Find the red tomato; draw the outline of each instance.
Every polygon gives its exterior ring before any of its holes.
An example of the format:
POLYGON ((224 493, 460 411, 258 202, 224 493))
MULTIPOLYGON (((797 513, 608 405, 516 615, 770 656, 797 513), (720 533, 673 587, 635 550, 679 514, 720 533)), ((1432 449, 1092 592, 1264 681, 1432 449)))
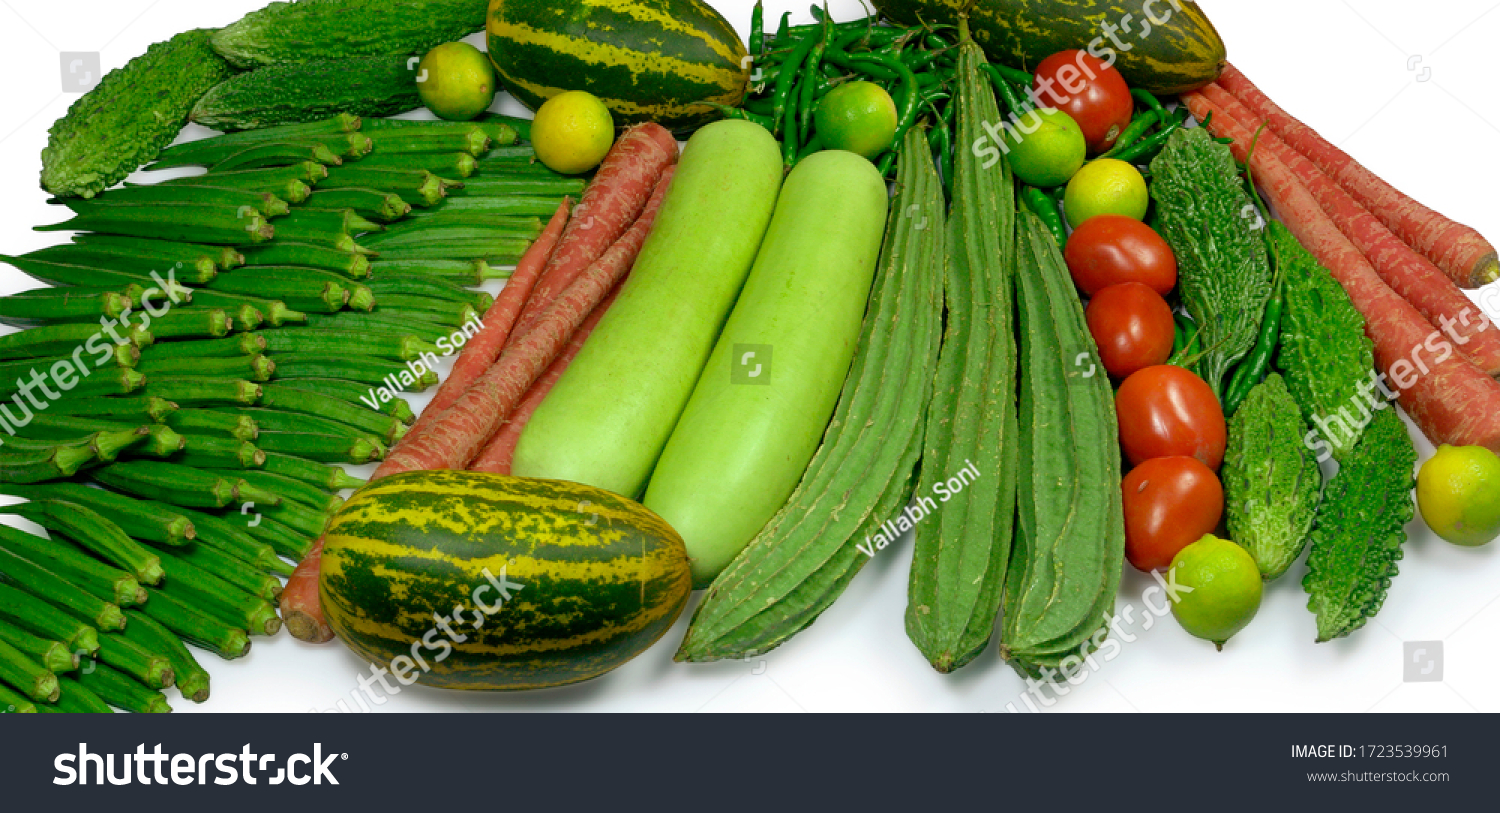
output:
POLYGON ((1091 155, 1108 151, 1131 120, 1134 112, 1134 102, 1127 84, 1118 70, 1082 50, 1069 50, 1054 54, 1040 62, 1032 84, 1040 106, 1059 109, 1069 114, 1079 125, 1083 132, 1091 155))
POLYGON ((1144 368, 1164 364, 1171 356, 1175 334, 1175 325, 1171 309, 1160 295, 1144 284, 1132 282, 1106 287, 1092 298, 1086 309, 1088 327, 1098 347, 1103 365, 1112 376, 1124 378, 1144 368))
POLYGON ((1177 283, 1177 264, 1170 246, 1151 228, 1137 220, 1120 215, 1102 214, 1088 219, 1073 231, 1066 244, 1065 259, 1075 282, 1086 295, 1092 296, 1107 286, 1127 282, 1141 282, 1165 298, 1177 283))
POLYGON ((1227 427, 1222 407, 1207 383, 1194 373, 1176 366, 1162 365, 1143 369, 1128 377, 1117 392, 1116 401, 1122 445, 1130 464, 1137 465, 1156 457, 1193 456, 1211 469, 1217 470, 1225 455, 1227 427))
POLYGON ((1177 553, 1217 528, 1224 506, 1223 488, 1216 474, 1192 457, 1174 456, 1151 459, 1141 464, 1128 473, 1123 482, 1123 494, 1127 560, 1139 570, 1148 571, 1167 567, 1177 553))

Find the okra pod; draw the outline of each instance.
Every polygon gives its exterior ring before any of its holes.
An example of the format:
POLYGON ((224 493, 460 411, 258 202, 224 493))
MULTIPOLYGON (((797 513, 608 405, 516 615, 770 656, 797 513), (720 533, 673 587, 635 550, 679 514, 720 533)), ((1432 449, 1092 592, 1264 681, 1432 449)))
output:
POLYGON ((109 566, 86 554, 80 546, 76 546, 63 535, 56 534, 50 539, 44 539, 7 526, 0 526, 0 548, 31 560, 66 578, 95 597, 122 607, 138 605, 145 600, 145 593, 137 580, 125 571, 109 566))
POLYGON ((160 422, 177 410, 176 405, 159 398, 142 396, 130 397, 84 398, 62 399, 50 406, 48 411, 59 416, 108 417, 132 423, 160 422))
MULTIPOLYGON (((248 594, 265 600, 274 601, 282 591, 282 584, 276 577, 266 573, 264 569, 207 545, 196 544, 171 551, 172 556, 203 571, 213 574, 248 594)), ((167 565, 168 579, 174 578, 171 565, 167 565)))
POLYGON ((176 634, 139 610, 128 610, 127 615, 127 627, 123 633, 124 637, 144 649, 167 657, 173 669, 176 687, 183 697, 200 704, 209 698, 210 677, 176 634))
POLYGON ((143 360, 155 362, 182 359, 210 359, 262 354, 266 348, 264 340, 256 333, 243 333, 220 339, 188 341, 178 341, 156 344, 140 354, 143 360))
POLYGON ((313 509, 295 502, 284 502, 280 505, 262 510, 263 519, 268 518, 281 523, 295 531, 315 538, 322 535, 332 517, 332 513, 313 509))
POLYGON ((368 119, 363 124, 362 132, 372 135, 387 130, 422 133, 438 133, 465 132, 471 128, 481 128, 489 137, 493 145, 504 147, 516 142, 518 135, 517 125, 529 128, 530 121, 486 113, 486 119, 464 122, 377 118, 368 119))
POLYGON ((50 570, 43 565, 9 551, 0 550, 0 578, 82 619, 100 631, 123 628, 124 617, 118 605, 100 598, 68 581, 65 577, 50 570))
POLYGON ((87 506, 118 526, 129 536, 147 541, 176 547, 186 545, 194 536, 194 525, 188 518, 166 504, 146 499, 138 499, 103 489, 92 488, 78 483, 54 483, 36 486, 5 487, 4 493, 30 500, 51 499, 72 502, 87 506))
MULTIPOLYGON (((359 331, 371 334, 382 334, 390 336, 415 336, 421 339, 435 342, 442 337, 448 337, 451 343, 458 343, 451 338, 456 328, 438 323, 432 314, 418 316, 384 307, 378 307, 372 313, 360 313, 348 311, 332 314, 317 314, 309 317, 308 327, 315 329, 359 331)), ((478 324, 471 330, 478 330, 478 324)))
POLYGON ((432 206, 442 200, 453 185, 426 171, 410 171, 361 167, 351 164, 330 169, 327 180, 320 184, 321 189, 369 189, 398 195, 408 204, 414 207, 432 206))
MULTIPOLYGON (((39 358, 62 355, 71 355, 75 349, 105 335, 98 323, 64 323, 17 332, 0 337, 0 360, 10 359, 39 358)), ((136 325, 117 327, 116 331, 124 342, 138 348, 148 346, 153 342, 153 334, 136 325)))
POLYGON ((262 266, 287 266, 317 269, 334 272, 352 279, 367 277, 370 271, 370 259, 364 255, 353 252, 340 251, 317 245, 278 240, 266 245, 250 248, 245 251, 247 263, 251 268, 262 266))
POLYGON ((271 142, 248 147, 209 166, 209 174, 215 173, 279 167, 306 162, 328 165, 342 164, 342 158, 326 145, 316 142, 271 142))
MULTIPOLYGON (((280 380, 271 385, 285 389, 307 392, 320 397, 344 402, 354 406, 362 405, 398 420, 408 426, 414 422, 415 414, 404 400, 396 396, 384 401, 371 386, 345 380, 326 378, 310 378, 308 379, 280 380)), ((296 411, 310 411, 303 409, 294 409, 284 401, 279 406, 296 411)), ((269 402, 263 402, 267 406, 278 406, 269 402)))
POLYGON ((0 324, 21 328, 29 328, 56 321, 84 321, 97 322, 100 318, 115 319, 134 306, 132 300, 118 291, 81 290, 74 288, 46 288, 0 297, 0 324))
POLYGON ((0 620, 6 620, 39 637, 61 641, 72 651, 91 655, 99 650, 98 632, 83 621, 26 592, 7 584, 0 583, 0 620))
POLYGON ((344 188, 340 189, 321 189, 312 193, 306 202, 306 206, 327 209, 350 209, 365 217, 382 222, 393 222, 407 215, 412 209, 411 205, 394 193, 371 189, 344 188))
POLYGON ((249 206, 236 207, 217 205, 159 204, 123 204, 105 209, 90 210, 62 223, 36 227, 35 231, 92 231, 127 236, 154 238, 221 245, 234 245, 269 241, 275 230, 259 211, 249 206))
POLYGON ((0 640, 0 682, 8 685, 20 691, 31 700, 41 702, 51 702, 57 700, 59 693, 59 685, 57 677, 26 654, 0 640))
POLYGON ((166 240, 90 233, 84 233, 73 236, 73 243, 80 246, 86 246, 95 251, 111 252, 123 256, 138 257, 162 261, 169 267, 175 267, 179 264, 185 267, 195 267, 207 260, 213 268, 227 270, 243 263, 243 258, 235 247, 174 242, 166 240))
POLYGON ((167 425, 185 435, 218 435, 244 442, 254 441, 260 431, 255 421, 246 415, 203 409, 189 409, 179 411, 168 418, 167 425))
MULTIPOLYGON (((128 461, 101 468, 92 473, 94 477, 109 487, 145 498, 156 499, 174 506, 189 508, 222 508, 233 502, 235 490, 233 481, 182 464, 151 461, 128 461)), ((158 579, 140 579, 145 584, 155 584, 158 579)))
MULTIPOLYGON (((142 584, 156 584, 161 580, 162 573, 157 556, 130 537, 113 521, 83 504, 59 499, 43 498, 0 508, 0 512, 19 515, 45 528, 63 533, 76 544, 107 563, 125 571, 142 584)), ((107 485, 114 485, 102 478, 111 469, 140 466, 162 466, 168 464, 131 462, 113 464, 98 470, 94 475, 107 485)))
MULTIPOLYGON (((150 276, 157 271, 127 269, 123 263, 111 263, 111 267, 102 267, 102 261, 79 256, 58 256, 65 253, 44 249, 22 256, 0 255, 0 261, 12 266, 33 278, 52 285, 91 288, 124 288, 131 285, 155 285, 155 280, 150 276)), ((167 284, 179 298, 185 298, 190 292, 181 283, 166 279, 167 284)), ((200 276, 210 279, 217 273, 210 269, 200 276)), ((166 277, 170 269, 163 269, 159 276, 166 277)))
POLYGON ((266 340, 267 352, 279 354, 284 353, 346 354, 408 361, 421 358, 424 353, 438 354, 438 347, 415 336, 394 337, 387 335, 308 328, 261 331, 258 335, 266 340))
POLYGON ((211 573, 170 554, 163 554, 163 562, 168 574, 168 580, 162 591, 233 627, 245 629, 252 634, 274 635, 281 628, 281 620, 270 603, 211 573))
MULTIPOLYGON (((196 543, 216 550, 256 567, 279 573, 284 571, 284 565, 272 549, 249 534, 247 526, 249 521, 253 520, 253 509, 241 506, 241 515, 234 517, 222 516, 189 509, 177 509, 191 520, 197 532, 196 543)), ((245 472, 233 472, 230 474, 241 474, 245 472)))
POLYGON ((22 436, 47 440, 65 441, 96 432, 115 432, 146 429, 146 441, 136 451, 159 457, 170 455, 180 450, 183 444, 182 438, 169 427, 157 424, 138 424, 128 421, 117 421, 100 418, 44 414, 34 416, 30 423, 18 431, 22 436))
MULTIPOLYGON (((367 434, 388 445, 400 440, 406 433, 406 425, 400 420, 371 408, 368 402, 354 404, 276 382, 265 386, 259 407, 242 411, 260 426, 263 421, 266 431, 312 431, 335 435, 352 430, 367 434), (314 422, 300 421, 310 417, 314 422), (345 427, 340 431, 334 427, 345 427)), ((366 395, 369 400, 378 400, 366 395)))
MULTIPOLYGON (((328 178, 329 168, 317 162, 304 161, 282 167, 217 173, 172 179, 161 183, 182 186, 212 186, 274 193, 279 195, 291 183, 299 183, 310 186, 316 185, 328 178)), ((285 195, 280 195, 291 202, 298 202, 285 195)))
POLYGON ((133 713, 169 713, 171 709, 164 694, 139 681, 135 678, 105 663, 95 663, 89 669, 81 671, 76 678, 77 683, 110 705, 133 713))
POLYGON ((166 148, 147 169, 159 169, 200 164, 205 154, 214 156, 208 163, 220 160, 225 156, 258 144, 293 141, 358 132, 361 128, 361 118, 344 112, 333 117, 317 121, 240 131, 175 145, 166 148))
POLYGON ((106 714, 113 713, 112 709, 99 697, 76 680, 69 677, 59 678, 60 694, 55 703, 39 705, 37 710, 47 713, 97 713, 106 714))
MULTIPOLYGON (((210 435, 185 435, 186 445, 183 451, 177 458, 182 464, 196 469, 207 468, 255 468, 265 464, 264 452, 254 444, 230 438, 217 437, 210 435)), ((231 496, 238 498, 237 493, 231 491, 231 496)))
POLYGON ((212 617, 198 609, 160 590, 152 589, 148 600, 142 610, 145 615, 171 631, 181 638, 210 650, 227 659, 234 659, 247 654, 250 645, 247 633, 243 630, 232 627, 212 617))
POLYGON ((388 295, 403 296, 416 296, 467 304, 480 311, 486 311, 495 299, 488 292, 467 290, 461 286, 440 280, 388 275, 365 283, 375 295, 378 300, 388 295))
POLYGON ((104 193, 92 199, 71 198, 60 201, 77 213, 123 204, 213 205, 234 207, 249 206, 268 218, 287 214, 290 210, 288 202, 271 193, 207 186, 186 186, 147 185, 118 188, 104 193))
POLYGON ((207 471, 227 477, 238 477, 262 490, 281 496, 284 504, 288 501, 299 503, 314 510, 327 513, 337 511, 343 504, 344 500, 335 493, 320 487, 282 475, 270 473, 262 469, 218 469, 207 471))
POLYGON ((250 381, 192 376, 153 376, 147 383, 145 390, 147 395, 154 395, 175 403, 182 407, 218 404, 231 404, 252 405, 260 399, 261 386, 250 381))
POLYGON ((462 152, 401 154, 397 153, 380 153, 377 148, 376 153, 359 161, 362 168, 380 168, 410 171, 424 171, 432 173, 440 178, 455 179, 467 179, 477 171, 477 163, 473 155, 462 152))
POLYGON ((371 263, 371 276, 378 279, 387 277, 436 279, 467 287, 478 287, 488 280, 511 278, 512 270, 492 268, 485 260, 449 260, 437 259, 391 260, 379 259, 371 263))
MULTIPOLYGON (((279 295, 273 299, 202 288, 194 290, 195 306, 222 308, 231 313, 237 330, 245 324, 260 321, 278 327, 286 324, 305 322, 308 314, 290 307, 279 295), (260 314, 260 320, 246 318, 247 313, 260 314)), ((313 300, 323 306, 320 300, 313 300)))
POLYGON ((155 338, 188 338, 192 339, 209 338, 221 338, 228 335, 234 323, 230 313, 220 308, 194 308, 190 307, 173 310, 159 317, 151 317, 149 330, 155 338))
MULTIPOLYGON (((117 395, 127 395, 140 389, 145 384, 145 376, 135 369, 116 367, 89 373, 88 377, 77 381, 68 388, 59 387, 62 393, 69 396, 88 397, 97 397, 117 395)), ((11 398, 18 395, 24 385, 29 391, 31 382, 24 382, 19 379, 8 380, 0 378, 0 398, 11 398)), ((66 379, 57 379, 56 383, 61 384, 63 380, 73 381, 76 370, 70 359, 59 369, 65 371, 66 379)))
POLYGON ((270 545, 280 555, 298 562, 305 557, 311 547, 313 537, 290 527, 277 520, 262 515, 259 523, 247 529, 252 535, 270 545))
POLYGON ((56 447, 46 451, 6 451, 0 448, 0 482, 27 484, 67 478, 75 474, 84 466, 96 460, 94 451, 87 447, 56 447))
POLYGON ((514 266, 531 243, 527 240, 508 239, 501 241, 489 241, 442 245, 438 244, 392 247, 382 247, 378 253, 382 259, 397 261, 414 261, 439 259, 477 261, 483 261, 493 265, 514 266))
POLYGON ((482 127, 470 126, 437 130, 409 128, 378 128, 363 133, 375 144, 370 158, 392 155, 447 153, 464 153, 472 157, 483 155, 490 149, 491 137, 482 127))
POLYGON ((0 713, 38 713, 38 706, 28 698, 5 685, 0 683, 0 713))
POLYGON ((422 391, 436 384, 438 380, 436 372, 428 370, 414 377, 406 364, 370 357, 288 353, 278 355, 278 379, 331 378, 357 382, 375 386, 396 382, 409 391, 422 391))
POLYGON ((350 437, 346 434, 264 432, 258 442, 267 452, 275 452, 327 463, 363 464, 381 459, 387 450, 376 438, 368 436, 350 437))
POLYGON ((54 448, 85 448, 93 454, 96 461, 113 462, 123 451, 144 441, 148 434, 144 427, 115 431, 99 432, 69 440, 46 440, 23 437, 13 437, 4 442, 5 448, 18 452, 47 452, 54 448))
POLYGON ((450 211, 428 217, 416 218, 395 225, 385 233, 360 237, 362 244, 376 251, 398 248, 430 247, 457 244, 484 244, 497 241, 532 241, 539 235, 542 227, 540 219, 535 217, 504 215, 471 211, 450 211))
POLYGON ((0 621, 0 641, 11 646, 48 671, 58 674, 73 671, 79 667, 80 657, 60 641, 41 638, 7 621, 0 621))
POLYGON ((411 217, 419 219, 427 219, 443 214, 460 212, 515 217, 549 217, 557 208, 562 196, 542 195, 496 197, 480 196, 453 197, 432 208, 412 212, 411 217))
POLYGON ((471 198, 517 196, 553 198, 559 200, 566 195, 577 199, 582 194, 585 184, 584 180, 564 177, 555 178, 535 177, 511 177, 490 175, 466 178, 463 188, 450 191, 450 202, 471 198))
POLYGON ((469 303, 424 297, 395 294, 387 294, 380 297, 381 309, 401 313, 403 317, 429 320, 445 326, 456 327, 479 318, 479 310, 469 303))
POLYGON ((348 288, 340 283, 326 279, 310 278, 271 272, 274 267, 258 266, 220 275, 205 291, 251 297, 273 297, 298 312, 336 312, 347 304, 350 294, 348 288))
POLYGON ((114 667, 154 689, 170 688, 176 682, 169 658, 146 650, 118 633, 99 635, 100 646, 97 657, 99 661, 114 667))
POLYGON ((264 471, 296 479, 323 488, 338 490, 362 487, 367 481, 352 476, 339 466, 331 466, 304 459, 277 453, 268 453, 264 471))
POLYGON ((143 360, 137 369, 147 375, 187 376, 193 375, 228 378, 242 378, 259 382, 269 381, 275 370, 275 364, 270 358, 258 354, 247 356, 212 358, 151 359, 143 360))
POLYGON ((357 235, 362 233, 383 231, 385 226, 362 217, 351 209, 334 209, 328 210, 299 207, 286 217, 278 218, 275 222, 279 237, 286 240, 295 240, 298 235, 303 233, 320 235, 335 234, 357 235))

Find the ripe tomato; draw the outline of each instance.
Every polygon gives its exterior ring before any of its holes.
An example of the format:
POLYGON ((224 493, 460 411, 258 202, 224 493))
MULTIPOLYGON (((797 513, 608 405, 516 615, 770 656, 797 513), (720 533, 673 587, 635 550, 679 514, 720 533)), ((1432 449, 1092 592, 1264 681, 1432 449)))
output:
POLYGON ((1146 571, 1167 567, 1177 553, 1217 528, 1224 506, 1224 493, 1218 477, 1200 462, 1192 457, 1174 456, 1151 459, 1141 464, 1125 475, 1122 488, 1123 492, 1127 560, 1139 570, 1146 571))
POLYGON ((1144 368, 1164 364, 1171 356, 1174 341, 1175 325, 1170 307, 1160 295, 1144 284, 1132 282, 1105 287, 1092 298, 1085 311, 1088 327, 1098 347, 1103 365, 1112 376, 1124 378, 1144 368))
POLYGON ((1122 445, 1129 463, 1137 465, 1156 457, 1191 456, 1216 471, 1222 462, 1226 446, 1227 427, 1222 407, 1207 383, 1194 373, 1176 366, 1160 365, 1139 370, 1124 381, 1115 397, 1122 445))
POLYGON ((1076 285, 1086 294, 1092 296, 1107 286, 1127 282, 1141 282, 1165 298, 1177 283, 1177 264, 1170 246, 1151 228, 1140 221, 1120 215, 1103 214, 1089 218, 1076 228, 1066 243, 1065 258, 1076 285))
POLYGON ((1069 114, 1081 127, 1091 155, 1108 151, 1131 120, 1134 112, 1134 102, 1127 84, 1118 70, 1082 50, 1067 50, 1049 56, 1040 63, 1036 72, 1033 85, 1040 106, 1060 109, 1069 114))

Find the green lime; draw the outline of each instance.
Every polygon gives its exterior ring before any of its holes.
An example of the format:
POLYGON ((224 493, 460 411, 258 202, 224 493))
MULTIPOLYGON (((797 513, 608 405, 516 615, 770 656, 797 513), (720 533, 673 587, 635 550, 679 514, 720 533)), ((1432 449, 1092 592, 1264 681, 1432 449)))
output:
POLYGON ((1179 589, 1171 598, 1173 615, 1189 634, 1213 642, 1219 650, 1227 640, 1250 623, 1260 606, 1262 595, 1262 577, 1251 555, 1236 543, 1209 534, 1179 551, 1169 566, 1169 584, 1175 583, 1179 589))
POLYGON ((1083 133, 1076 121, 1066 113, 1055 109, 1040 109, 1022 116, 1007 128, 1007 141, 1008 153, 1014 173, 1024 183, 1041 188, 1052 188, 1067 182, 1084 164, 1087 153, 1087 144, 1083 133))
POLYGON ((452 42, 436 46, 425 55, 418 66, 417 82, 419 95, 425 105, 438 117, 448 120, 467 121, 486 111, 492 104, 496 90, 496 79, 493 67, 485 54, 470 44, 463 42, 452 42))
POLYGON ((1483 546, 1500 535, 1500 457, 1486 448, 1477 446, 1457 447, 1442 445, 1420 469, 1417 480, 1417 502, 1424 520, 1437 535, 1454 544, 1469 547, 1483 546))
POLYGON ((1149 203, 1147 184, 1139 171, 1127 162, 1116 159, 1098 159, 1086 165, 1071 178, 1065 194, 1064 207, 1069 222, 1075 229, 1088 219, 1101 214, 1115 214, 1142 221, 1146 215, 1149 203))
POLYGON ((898 122, 897 109, 894 101, 884 88, 869 81, 855 81, 838 86, 822 98, 814 112, 815 127, 824 148, 852 151, 870 160, 892 148, 898 122))
POLYGON ((569 91, 557 95, 548 100, 538 109, 532 127, 532 140, 537 158, 551 170, 564 174, 580 174, 596 167, 609 151, 614 139, 614 124, 610 112, 600 99, 585 91, 569 91))

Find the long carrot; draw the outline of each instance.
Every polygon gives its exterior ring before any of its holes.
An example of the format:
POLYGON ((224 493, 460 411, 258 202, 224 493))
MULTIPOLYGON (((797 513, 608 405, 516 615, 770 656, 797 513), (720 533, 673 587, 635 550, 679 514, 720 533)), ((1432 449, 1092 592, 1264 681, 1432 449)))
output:
MULTIPOLYGON (((564 198, 542 233, 523 255, 511 277, 484 315, 482 329, 469 340, 456 360, 449 376, 441 385, 429 404, 404 438, 395 445, 392 456, 407 443, 407 439, 426 428, 436 416, 456 403, 463 394, 500 356, 511 335, 517 319, 531 296, 549 258, 554 254, 569 218, 570 199, 564 198)), ((378 467, 372 479, 377 479, 396 472, 383 465, 378 467)))
POLYGON ((523 431, 530 418, 562 376, 618 295, 620 289, 618 285, 578 329, 560 355, 531 387, 514 411, 469 467, 471 471, 510 475, 516 447, 523 431))
MULTIPOLYGON (((1461 351, 1491 376, 1500 375, 1500 330, 1440 269, 1409 247, 1320 170, 1269 130, 1261 131, 1255 150, 1269 150, 1298 177, 1329 217, 1366 258, 1384 281, 1396 292, 1413 305, 1435 327, 1443 328, 1461 351)), ((1239 140, 1250 140, 1261 122, 1255 114, 1222 88, 1211 84, 1199 91, 1224 114, 1215 114, 1208 127, 1218 135, 1228 135, 1239 140)))
MULTIPOLYGON (((629 270, 629 265, 611 257, 618 245, 586 269, 557 299, 546 305, 533 328, 517 339, 455 405, 444 411, 421 433, 409 432, 407 447, 391 454, 381 468, 389 473, 416 470, 467 468, 587 318, 629 270)), ((669 169, 657 183, 648 207, 659 206, 673 173, 669 169)))
MULTIPOLYGON (((1362 254, 1348 241, 1293 172, 1268 151, 1251 151, 1249 138, 1237 138, 1233 147, 1241 161, 1249 155, 1257 178, 1297 239, 1332 272, 1366 320, 1366 332, 1374 343, 1377 366, 1386 374, 1386 385, 1398 392, 1402 406, 1434 444, 1481 445, 1500 453, 1500 385, 1452 347, 1440 331, 1433 329, 1416 309, 1387 286, 1362 254)), ((1229 117, 1198 92, 1181 97, 1200 122, 1212 113, 1215 121, 1229 117)))
POLYGON ((1316 164, 1411 247, 1416 249, 1440 268, 1459 286, 1471 289, 1481 287, 1500 278, 1500 266, 1496 248, 1477 231, 1441 215, 1399 191, 1279 107, 1234 66, 1228 65, 1218 80, 1220 85, 1257 114, 1268 121, 1272 130, 1292 147, 1316 164))
POLYGON ((542 310, 622 236, 641 215, 662 172, 677 162, 678 145, 671 133, 656 123, 649 122, 628 129, 613 146, 586 190, 536 287, 536 294, 522 311, 511 341, 519 340, 536 322, 542 310))
POLYGON ((327 623, 320 604, 319 587, 321 560, 325 540, 321 535, 291 575, 279 599, 279 605, 284 626, 294 638, 311 643, 324 643, 332 640, 334 634, 327 623))

